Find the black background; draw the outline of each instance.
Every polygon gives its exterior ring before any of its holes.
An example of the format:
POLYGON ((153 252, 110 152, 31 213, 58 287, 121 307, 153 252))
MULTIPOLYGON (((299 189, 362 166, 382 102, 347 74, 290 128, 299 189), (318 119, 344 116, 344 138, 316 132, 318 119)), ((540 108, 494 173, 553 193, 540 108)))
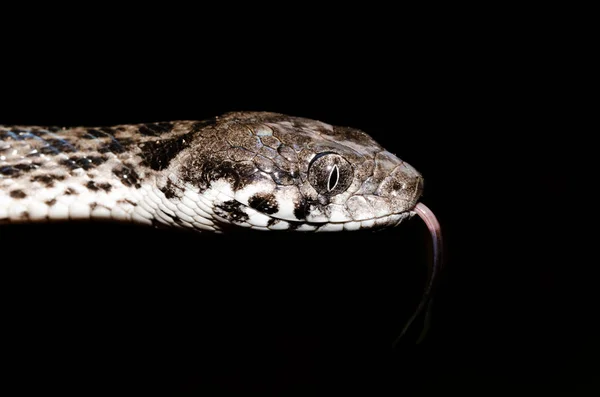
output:
POLYGON ((591 294, 585 286, 584 231, 572 222, 574 174, 570 142, 574 139, 572 84, 551 40, 467 34, 413 34, 396 41, 393 30, 373 37, 341 30, 326 39, 275 41, 273 36, 212 40, 192 30, 168 39, 152 29, 138 31, 139 38, 118 42, 99 35, 64 52, 50 39, 3 61, 0 124, 103 125, 211 117, 231 110, 268 110, 360 128, 423 173, 426 182, 423 202, 436 213, 444 230, 447 268, 437 296, 433 325, 427 340, 417 348, 408 340, 389 356, 389 344, 418 302, 429 245, 424 225, 416 219, 386 232, 315 235, 257 233, 217 236, 107 224, 24 225, 1 227, 4 330, 11 378, 23 389, 56 385, 86 391, 104 387, 141 391, 161 389, 177 392, 237 393, 255 391, 277 395, 311 395, 365 387, 374 395, 377 388, 428 395, 438 391, 490 393, 526 386, 532 390, 577 392, 591 389, 595 367, 583 364, 595 343, 585 314, 591 294))

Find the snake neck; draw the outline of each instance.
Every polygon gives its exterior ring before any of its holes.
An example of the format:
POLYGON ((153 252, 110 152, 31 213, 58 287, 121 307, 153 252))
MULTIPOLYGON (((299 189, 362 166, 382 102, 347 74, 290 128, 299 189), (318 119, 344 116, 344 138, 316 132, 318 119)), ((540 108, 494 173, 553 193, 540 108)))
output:
POLYGON ((204 209, 194 212, 179 209, 169 201, 169 186, 173 183, 166 174, 166 168, 171 159, 181 151, 207 122, 180 121, 169 123, 158 123, 97 128, 13 127, 0 126, 0 223, 14 223, 36 221, 61 221, 65 220, 108 219, 148 224, 161 223, 177 226, 192 226, 214 230, 214 224, 210 219, 211 201, 203 197, 204 209))

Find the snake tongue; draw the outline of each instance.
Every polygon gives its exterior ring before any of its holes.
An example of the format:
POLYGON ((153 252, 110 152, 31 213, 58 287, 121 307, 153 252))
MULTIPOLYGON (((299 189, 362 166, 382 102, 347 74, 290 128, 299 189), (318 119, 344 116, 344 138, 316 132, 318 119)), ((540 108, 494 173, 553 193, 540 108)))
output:
POLYGON ((443 248, 442 241, 441 227, 437 219, 431 210, 422 203, 418 203, 414 209, 417 215, 424 221, 430 232, 432 239, 433 259, 428 268, 428 275, 427 280, 421 301, 418 306, 415 312, 408 321, 400 334, 393 343, 393 349, 407 331, 416 318, 420 315, 423 310, 427 307, 425 319, 425 325, 417 342, 418 343, 423 339, 428 329, 429 322, 429 318, 433 301, 432 297, 435 284, 439 277, 443 262, 442 253, 443 248))

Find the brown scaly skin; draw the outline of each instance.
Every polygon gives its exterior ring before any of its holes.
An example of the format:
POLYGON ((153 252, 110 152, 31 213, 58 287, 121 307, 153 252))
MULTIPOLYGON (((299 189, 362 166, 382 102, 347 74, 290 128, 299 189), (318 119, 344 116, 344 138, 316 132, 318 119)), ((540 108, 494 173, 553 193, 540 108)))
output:
POLYGON ((152 221, 201 228, 176 210, 163 212, 146 199, 146 190, 151 190, 170 207, 182 206, 184 194, 205 199, 210 210, 198 215, 211 219, 209 230, 220 230, 223 223, 259 228, 293 230, 347 230, 395 225, 410 214, 422 192, 422 178, 416 170, 383 148, 363 131, 345 127, 336 127, 314 120, 264 112, 235 112, 205 121, 182 121, 94 128, 0 127, 0 192, 5 196, 0 207, 16 203, 23 204, 0 213, 0 220, 19 221, 32 220, 27 208, 35 208, 35 218, 60 219, 64 212, 52 211, 52 206, 69 196, 69 205, 89 206, 91 210, 77 209, 76 216, 95 218, 94 209, 104 209, 100 213, 108 217, 115 208, 119 215, 113 218, 140 220, 135 207, 146 204, 143 214, 152 221), (109 200, 93 200, 98 191, 116 196, 109 200), (82 196, 81 203, 71 197, 82 196))

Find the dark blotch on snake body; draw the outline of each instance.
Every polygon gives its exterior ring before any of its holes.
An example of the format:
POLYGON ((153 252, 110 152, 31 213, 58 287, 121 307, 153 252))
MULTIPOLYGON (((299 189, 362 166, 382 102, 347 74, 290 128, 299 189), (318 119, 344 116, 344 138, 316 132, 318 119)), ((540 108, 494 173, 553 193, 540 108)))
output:
POLYGON ((107 193, 111 191, 112 187, 113 186, 109 183, 100 183, 95 185, 97 186, 97 187, 107 192, 107 193))
POLYGON ((95 183, 94 181, 88 181, 85 186, 90 190, 93 191, 98 191, 99 189, 99 188, 95 183))
POLYGON ((5 167, 0 167, 0 174, 2 175, 14 177, 20 175, 20 171, 17 169, 11 166, 3 166, 5 167))
POLYGON ((49 206, 53 206, 57 201, 56 199, 51 199, 46 201, 45 200, 45 204, 49 206))
POLYGON ((5 166, 0 168, 0 174, 3 175, 13 177, 17 177, 24 173, 28 172, 35 169, 39 168, 40 163, 36 163, 32 164, 18 164, 11 166, 5 166))
POLYGON ((54 184, 54 179, 49 175, 36 175, 30 179, 32 183, 33 182, 40 182, 47 186, 48 187, 52 187, 54 184))
POLYGON ((10 194, 11 197, 17 199, 22 199, 27 197, 27 194, 21 190, 19 189, 18 189, 11 191, 10 194))
POLYGON ((240 223, 244 222, 248 220, 248 215, 243 211, 244 205, 234 200, 223 202, 223 203, 215 206, 215 214, 230 221, 234 223, 240 223))
MULTIPOLYGON (((267 227, 271 227, 280 223, 285 221, 280 220, 280 219, 277 218, 269 218, 269 220, 267 222, 267 227)), ((288 224, 288 226, 290 222, 286 221, 285 222, 287 222, 288 224)), ((289 228, 289 226, 287 227, 289 228)))
POLYGON ((30 180, 32 182, 38 182, 42 183, 48 187, 50 187, 54 186, 54 182, 57 181, 61 181, 65 179, 65 176, 61 175, 45 174, 41 175, 37 175, 33 176, 30 180))
POLYGON ((167 167, 172 159, 183 149, 189 145, 192 138, 192 133, 189 133, 177 138, 145 142, 139 145, 141 152, 140 156, 142 157, 144 165, 148 166, 154 170, 161 170, 167 167))
POLYGON ((138 174, 134 170, 134 169, 127 166, 118 166, 113 169, 112 172, 114 175, 118 177, 125 186, 140 188, 141 186, 140 181, 139 183, 140 178, 138 174))
POLYGON ((257 193, 249 198, 249 206, 255 209, 260 212, 268 214, 272 214, 277 213, 279 209, 276 197, 270 193, 257 193))
POLYGON ((41 163, 29 163, 31 164, 24 163, 20 163, 22 164, 17 164, 13 166, 15 168, 20 171, 27 172, 34 170, 40 167, 41 165, 41 163))
POLYGON ((64 153, 76 152, 77 148, 68 141, 64 139, 45 139, 47 146, 40 149, 40 153, 49 154, 57 152, 64 153))
POLYGON ((70 187, 69 186, 66 190, 65 188, 64 194, 66 195, 70 195, 77 194, 77 191, 74 189, 70 187))
POLYGON ((67 167, 71 170, 81 168, 87 171, 94 168, 99 165, 103 164, 107 160, 105 157, 95 156, 79 157, 73 156, 61 161, 60 164, 61 164, 67 167))
POLYGON ((117 154, 124 153, 127 149, 127 148, 133 144, 133 140, 129 138, 122 138, 118 140, 111 136, 111 140, 105 145, 102 146, 97 150, 101 153, 112 153, 117 154))

